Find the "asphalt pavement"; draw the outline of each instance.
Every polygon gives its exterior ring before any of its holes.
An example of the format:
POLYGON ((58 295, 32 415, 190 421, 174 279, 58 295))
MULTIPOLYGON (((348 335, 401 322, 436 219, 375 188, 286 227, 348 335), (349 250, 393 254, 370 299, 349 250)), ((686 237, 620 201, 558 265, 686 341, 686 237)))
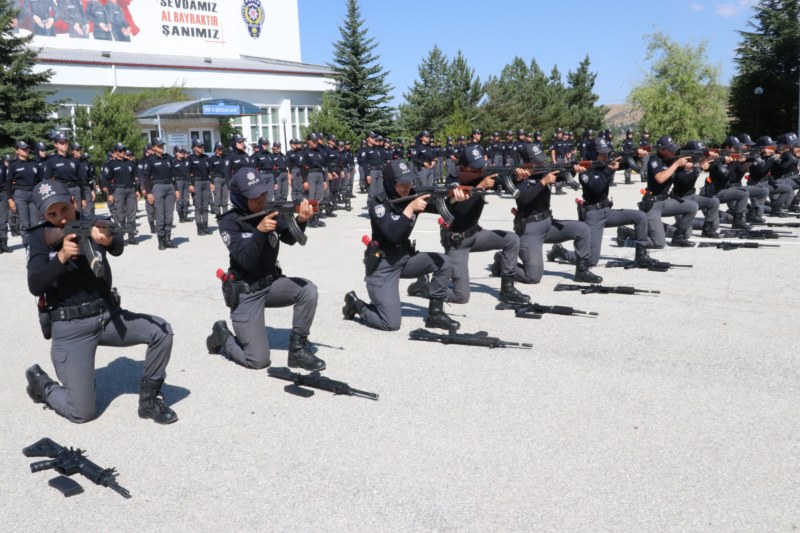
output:
MULTIPOLYGON (((797 266, 800 259, 800 238, 761 241, 781 248, 731 250, 669 248, 651 253, 657 259, 694 266, 661 272, 602 267, 608 257, 633 258, 634 249, 616 247, 614 229, 606 229, 600 266, 593 269, 605 283, 661 291, 658 295, 584 294, 552 291, 557 283, 572 282, 573 266, 547 263, 541 284, 517 286, 537 303, 600 313, 597 318, 545 315, 539 320, 515 318, 513 311, 495 311, 500 280, 489 275, 492 252, 471 254, 472 297, 468 304, 446 306, 467 332, 485 331, 504 340, 532 343, 533 349, 493 349, 409 341, 409 330, 421 327, 428 300, 404 296, 401 331, 379 332, 342 319, 343 294, 352 289, 365 298, 361 235, 370 232, 362 194, 351 212, 327 219, 327 228, 308 230, 308 245, 280 248, 284 274, 309 278, 319 287, 319 305, 311 336, 327 366, 326 376, 380 395, 379 401, 319 392, 306 398, 284 392, 286 383, 206 353, 205 340, 214 321, 228 318, 215 271, 227 266, 227 252, 218 234, 196 237, 194 223, 178 224, 173 235, 179 248, 160 252, 142 217, 140 243, 110 263, 125 308, 162 316, 172 324, 176 336, 164 394, 181 419, 170 427, 139 419, 136 413, 144 347, 98 349, 96 359, 98 419, 78 426, 31 402, 25 392, 25 369, 36 362, 53 375, 48 342, 41 337, 34 300, 26 286, 25 255, 18 238, 11 238, 15 253, 0 256, 3 284, 2 447, 3 531, 563 531, 567 530, 690 531, 789 531, 800 527, 800 359, 797 348, 797 266), (31 473, 22 449, 43 437, 84 450, 97 465, 118 468, 118 482, 132 493, 131 500, 74 475, 86 492, 67 499, 47 484, 55 472, 31 473)), ((285 367, 292 309, 266 311, 273 366, 285 367)), ((511 230, 511 198, 490 197, 480 224, 485 228, 511 230)), ((436 216, 423 215, 413 236, 420 251, 441 251, 436 216)), ((616 207, 636 208, 639 183, 611 189, 616 207)), ((575 191, 552 199, 556 216, 575 219, 575 191)))

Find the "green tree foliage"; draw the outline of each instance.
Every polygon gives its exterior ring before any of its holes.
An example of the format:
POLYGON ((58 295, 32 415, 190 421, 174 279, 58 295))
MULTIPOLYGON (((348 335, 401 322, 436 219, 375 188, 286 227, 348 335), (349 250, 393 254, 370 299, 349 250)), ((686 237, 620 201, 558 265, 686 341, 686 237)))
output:
POLYGON ((333 93, 336 106, 341 112, 341 118, 347 125, 349 129, 360 135, 372 130, 384 133, 393 133, 395 129, 393 110, 389 104, 390 100, 389 93, 393 88, 385 82, 388 74, 378 62, 379 57, 373 53, 375 46, 375 38, 368 37, 357 0, 347 0, 347 14, 344 24, 339 27, 340 39, 334 43, 334 54, 333 63, 329 65, 333 72, 333 78, 336 83, 333 93))
POLYGON ((589 70, 590 62, 588 54, 575 71, 569 71, 567 75, 568 85, 564 93, 564 103, 566 107, 567 115, 563 127, 570 130, 582 128, 600 130, 604 124, 604 118, 607 112, 607 107, 597 105, 598 97, 593 91, 597 74, 589 70))
POLYGON ((735 60, 739 70, 731 82, 731 112, 734 117, 735 132, 750 132, 753 136, 765 133, 775 136, 784 133, 797 130, 798 110, 798 92, 800 73, 800 3, 796 0, 761 0, 755 8, 755 16, 748 24, 749 31, 739 31, 741 39, 735 60), (761 87, 764 91, 760 96, 755 94, 756 87, 761 87))
POLYGON ((116 142, 121 142, 137 156, 142 153, 146 140, 136 119, 136 114, 149 108, 169 102, 189 100, 188 96, 182 87, 173 86, 128 93, 108 90, 94 98, 91 109, 77 107, 75 119, 76 127, 75 138, 90 150, 92 161, 98 166, 106 161, 106 153, 116 142))
POLYGON ((642 108, 643 114, 640 126, 653 132, 655 137, 662 135, 670 135, 681 143, 696 139, 712 142, 720 142, 729 130, 726 112, 727 92, 719 83, 720 68, 706 63, 706 46, 704 42, 697 46, 677 44, 664 34, 657 33, 648 36, 646 60, 651 61, 650 71, 642 82, 632 90, 628 98, 629 102, 642 108))
POLYGON ((8 0, 0 0, 0 147, 10 147, 16 139, 23 139, 31 142, 44 139, 55 126, 55 121, 49 118, 51 113, 58 108, 59 103, 46 101, 55 92, 46 90, 42 86, 48 83, 54 72, 50 69, 34 74, 33 69, 38 57, 38 51, 27 47, 33 38, 31 34, 23 36, 11 32, 19 13, 19 3, 8 0))
POLYGON ((336 101, 333 92, 323 92, 321 108, 311 112, 309 116, 309 124, 302 132, 304 136, 310 132, 322 132, 328 135, 335 135, 338 139, 356 142, 356 135, 341 118, 342 114, 342 110, 336 105, 336 101))

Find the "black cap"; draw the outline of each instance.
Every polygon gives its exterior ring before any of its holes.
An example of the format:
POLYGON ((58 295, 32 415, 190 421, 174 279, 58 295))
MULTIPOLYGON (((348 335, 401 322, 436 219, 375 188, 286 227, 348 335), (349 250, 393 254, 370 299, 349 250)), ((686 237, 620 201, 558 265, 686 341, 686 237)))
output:
POLYGON ((165 144, 163 140, 161 138, 157 137, 155 137, 152 141, 152 146, 162 146, 165 144))
POLYGON ((533 136, 536 137, 540 136, 542 135, 540 131, 536 130, 535 132, 534 130, 533 136))
POLYGON ((72 149, 75 150, 82 150, 83 148, 82 144, 78 142, 74 142, 73 145, 72 149))
POLYGON ((738 149, 742 147, 743 145, 737 137, 730 135, 725 139, 721 145, 722 148, 731 148, 738 149))
POLYGON ((532 143, 527 145, 520 153, 520 157, 526 162, 529 162, 537 164, 541 164, 546 161, 546 157, 543 151, 537 144, 532 143))
POLYGON ((113 146, 113 151, 117 152, 119 151, 123 151, 125 150, 125 146, 122 143, 118 142, 113 146))
POLYGON ((338 141, 337 146, 342 147, 344 147, 346 145, 345 141, 338 141))
POLYGON ((376 135, 374 138, 375 140, 379 142, 383 142, 383 137, 380 135, 376 135))
POLYGON ((214 146, 214 150, 220 149, 224 150, 224 146, 222 142, 216 142, 214 146))
POLYGON ((47 151, 47 146, 42 142, 38 142, 37 141, 36 146, 37 151, 47 151))
POLYGON ((398 184, 412 185, 414 181, 415 176, 412 170, 404 160, 394 160, 383 165, 383 171, 384 179, 388 178, 398 184))
POLYGON ((131 157, 133 156, 133 152, 131 150, 127 149, 125 150, 125 154, 127 157, 131 157))
POLYGON ((596 150, 598 154, 606 154, 611 153, 612 149, 606 139, 601 137, 599 137, 594 140, 596 150))
POLYGON ((482 136, 482 131, 480 129, 476 128, 473 128, 471 133, 472 135, 481 134, 482 136))
POLYGON ((492 134, 493 137, 499 137, 499 133, 498 131, 494 131, 492 134))
POLYGON ((555 132, 558 133, 563 133, 564 130, 560 127, 559 127, 557 128, 556 128, 555 132))
POLYGON ((306 137, 306 141, 315 141, 319 140, 319 138, 317 134, 312 132, 310 133, 308 133, 306 137))
POLYGON ((525 130, 521 128, 517 130, 517 135, 525 135, 525 130))
POLYGON ((377 133, 373 131, 370 131, 367 136, 372 139, 377 139, 375 138, 379 137, 377 133))
POLYGON ((4 154, 3 159, 4 161, 9 162, 12 160, 12 156, 9 154, 4 154))
POLYGON ((632 129, 628 128, 630 129, 627 129, 625 133, 627 134, 631 134, 633 133, 632 129))
POLYGON ((266 138, 262 136, 263 137, 259 137, 257 143, 259 145, 264 145, 269 144, 269 142, 266 138))
POLYGON ((643 135, 645 134, 649 135, 650 133, 648 129, 644 129, 642 133, 643 135))
POLYGON ((61 143, 69 142, 69 139, 62 133, 58 133, 54 138, 54 143, 58 144, 61 143))
POLYGON ((248 198, 253 199, 268 192, 268 185, 261 180, 259 172, 255 168, 243 167, 236 171, 230 183, 230 192, 240 194, 248 198))
POLYGON ((15 142, 15 148, 25 150, 30 150, 30 147, 25 141, 19 140, 15 142))
POLYGON ((486 161, 484 157, 484 149, 478 144, 474 144, 468 146, 461 154, 458 160, 458 164, 464 166, 468 166, 475 169, 481 169, 486 165, 486 161))
POLYGON ((337 137, 333 134, 331 134, 328 138, 329 141, 336 141, 337 139, 337 137))
POLYGON ((594 134, 593 130, 592 129, 588 129, 587 131, 586 129, 586 136, 589 137, 593 136, 594 134))
POLYGON ((231 144, 234 144, 245 141, 245 138, 240 134, 236 133, 231 136, 231 144))
POLYGON ((656 145, 656 149, 662 149, 671 151, 676 152, 679 150, 679 146, 675 143, 671 137, 667 136, 662 136, 657 140, 656 145))
POLYGON ((763 136, 761 137, 760 137, 756 140, 755 145, 761 147, 771 146, 775 146, 776 144, 770 136, 763 136))
POLYGON ((187 150, 184 146, 180 145, 176 145, 173 150, 174 153, 184 152, 183 153, 187 152, 187 150))
POLYGON ((781 135, 777 139, 777 144, 784 145, 788 145, 794 147, 800 146, 800 141, 798 141, 798 136, 794 133, 786 133, 781 135))
POLYGON ((458 135, 457 141, 464 141, 466 140, 465 136, 461 135, 459 137, 458 135))
POLYGON ((683 151, 701 151, 705 150, 705 147, 701 141, 693 140, 684 145, 681 149, 683 151))
POLYGON ((511 130, 507 130, 506 132, 506 136, 513 136, 513 131, 511 130))
POLYGON ((453 137, 451 136, 447 136, 446 139, 447 142, 451 142, 453 141, 453 137))
POLYGON ((275 141, 272 143, 272 147, 281 147, 282 145, 283 144, 279 141, 275 141))
POLYGON ((738 134, 737 137, 740 141, 740 142, 746 146, 750 147, 755 145, 748 133, 741 133, 743 134, 738 134))
POLYGON ((70 203, 71 196, 65 184, 56 180, 46 180, 36 185, 33 191, 33 201, 40 215, 43 215, 49 207, 59 202, 70 203))
POLYGON ((196 147, 200 147, 204 146, 204 142, 199 138, 196 138, 196 137, 192 139, 191 145, 193 148, 196 147))

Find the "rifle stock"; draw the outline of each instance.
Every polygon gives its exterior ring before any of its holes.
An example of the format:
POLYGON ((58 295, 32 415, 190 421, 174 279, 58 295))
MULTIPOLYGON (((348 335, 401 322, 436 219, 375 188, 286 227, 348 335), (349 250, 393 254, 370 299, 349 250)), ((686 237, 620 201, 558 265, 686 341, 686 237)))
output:
MULTIPOLYGON (((300 211, 301 202, 296 201, 292 202, 269 202, 265 205, 264 210, 249 215, 238 217, 236 221, 247 221, 262 218, 272 213, 278 212, 278 217, 285 222, 288 230, 297 243, 304 247, 307 241, 307 237, 300 227, 295 217, 300 211)), ((309 204, 312 208, 313 213, 319 213, 319 202, 310 199, 309 204)))

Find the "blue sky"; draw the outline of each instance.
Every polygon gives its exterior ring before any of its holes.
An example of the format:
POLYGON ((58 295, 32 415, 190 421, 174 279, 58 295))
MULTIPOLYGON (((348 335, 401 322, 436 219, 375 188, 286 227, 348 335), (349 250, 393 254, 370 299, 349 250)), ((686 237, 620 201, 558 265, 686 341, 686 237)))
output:
MULTIPOLYGON (((497 73, 517 55, 528 61, 533 57, 546 73, 556 64, 564 76, 588 54, 597 77, 595 88, 602 104, 623 103, 633 86, 641 80, 647 66, 643 35, 661 31, 677 42, 698 44, 706 40, 708 61, 721 67, 721 83, 727 84, 735 72, 734 51, 739 42, 738 30, 746 30, 753 13, 754 0, 706 1, 702 0, 653 2, 625 0, 587 1, 489 1, 463 0, 456 2, 409 0, 395 2, 360 0, 361 11, 371 36, 375 38, 381 63, 388 72, 396 105, 403 101, 402 95, 417 77, 417 66, 436 44, 451 58, 460 49, 482 80, 497 73)), ((345 16, 345 0, 298 0, 303 62, 326 64, 332 57, 332 43, 339 38, 338 28, 345 16)))

